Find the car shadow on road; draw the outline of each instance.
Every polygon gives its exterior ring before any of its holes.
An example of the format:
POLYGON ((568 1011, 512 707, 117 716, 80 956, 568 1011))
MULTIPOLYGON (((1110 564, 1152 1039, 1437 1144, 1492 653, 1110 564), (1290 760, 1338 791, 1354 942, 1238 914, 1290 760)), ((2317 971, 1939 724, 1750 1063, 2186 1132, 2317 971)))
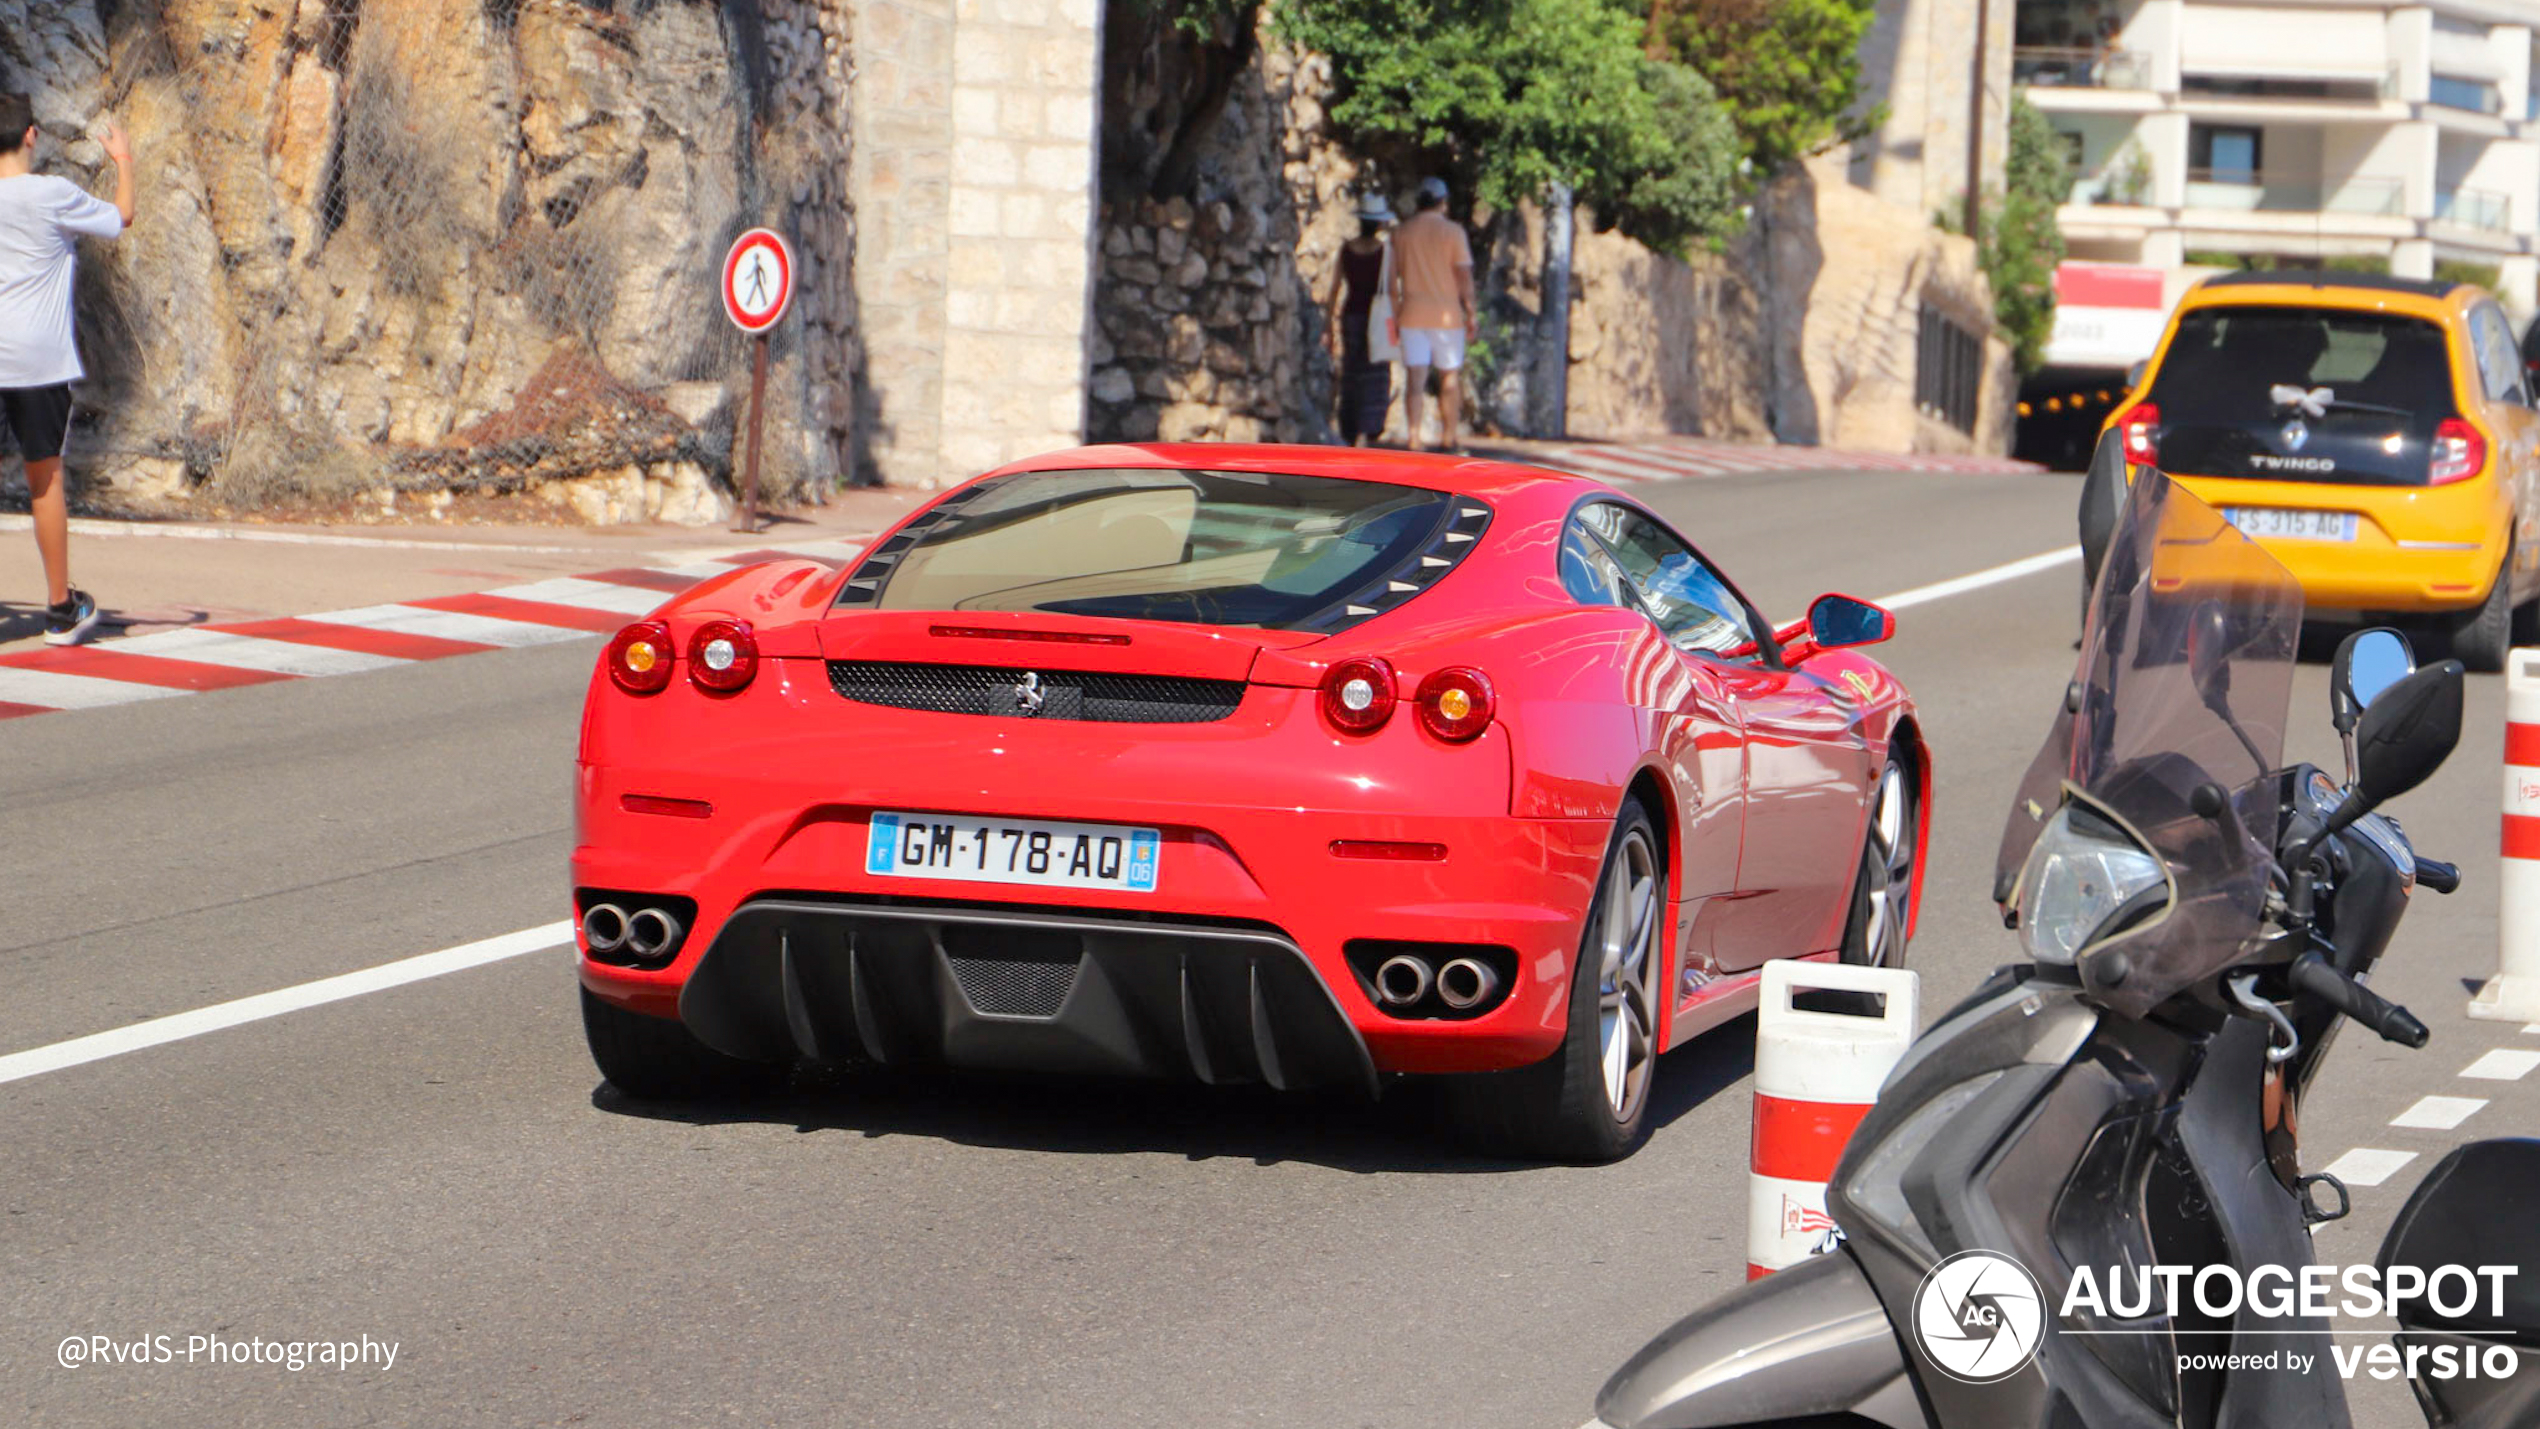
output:
MULTIPOLYGON (((1542 1164, 1486 1154, 1461 1142, 1451 1126, 1441 1088, 1421 1078, 1391 1078, 1377 1101, 1342 1093, 1280 1093, 1261 1087, 1019 1074, 824 1067, 798 1070, 784 1090, 761 1097, 666 1103, 635 1100, 604 1081, 590 1094, 593 1107, 605 1113, 695 1125, 790 1125, 804 1135, 842 1133, 871 1138, 914 1136, 972 1146, 1066 1154, 1175 1153, 1194 1161, 1237 1157, 1265 1166, 1295 1162, 1366 1174, 1464 1174, 1524 1171, 1542 1164)), ((1652 1137, 1743 1080, 1753 1071, 1754 1018, 1732 1021, 1662 1059, 1652 1095, 1652 1137)))

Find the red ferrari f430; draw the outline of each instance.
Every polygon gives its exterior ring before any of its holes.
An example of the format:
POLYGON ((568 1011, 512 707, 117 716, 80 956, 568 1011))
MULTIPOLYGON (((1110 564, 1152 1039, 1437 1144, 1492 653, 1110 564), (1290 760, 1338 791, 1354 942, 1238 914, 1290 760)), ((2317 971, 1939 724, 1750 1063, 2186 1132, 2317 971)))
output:
POLYGON ((1438 1077, 1467 1129, 1504 1151, 1579 1161, 1625 1156, 1644 1136, 1659 1053, 1754 1006, 1763 962, 1782 957, 1901 960, 1915 916, 1930 768, 1911 702, 1894 677, 1856 650, 1893 632, 1887 611, 1837 594, 1775 629, 1695 545, 1629 496, 1589 480, 1506 463, 1324 448, 1150 444, 1087 448, 1014 465, 942 494, 841 570, 781 560, 707 580, 613 638, 591 683, 581 732, 574 876, 584 1023, 600 1072, 629 1095, 667 1098, 739 1087, 797 1061, 943 1065, 1376 1088, 1395 1075, 1438 1077))

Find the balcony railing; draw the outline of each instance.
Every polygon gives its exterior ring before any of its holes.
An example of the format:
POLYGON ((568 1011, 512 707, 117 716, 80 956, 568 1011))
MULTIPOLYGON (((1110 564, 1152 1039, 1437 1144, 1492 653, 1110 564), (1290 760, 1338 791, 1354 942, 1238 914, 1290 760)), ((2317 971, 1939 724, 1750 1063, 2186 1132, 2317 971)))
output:
POLYGON ((2510 231, 2510 196, 2496 192, 2470 189, 2459 189, 2436 194, 2435 219, 2455 226, 2499 233, 2510 231))
POLYGON ((2191 169, 2188 174, 2184 205, 2189 208, 2232 211, 2314 213, 2366 216, 2399 216, 2403 211, 2403 184, 2396 178, 2357 177, 2326 183, 2314 180, 2286 178, 2245 169, 2191 169))
POLYGON ((2014 83, 2037 87, 2074 87, 2137 90, 2150 89, 2150 58, 2144 52, 2105 46, 2072 47, 2020 46, 2013 48, 2014 83))

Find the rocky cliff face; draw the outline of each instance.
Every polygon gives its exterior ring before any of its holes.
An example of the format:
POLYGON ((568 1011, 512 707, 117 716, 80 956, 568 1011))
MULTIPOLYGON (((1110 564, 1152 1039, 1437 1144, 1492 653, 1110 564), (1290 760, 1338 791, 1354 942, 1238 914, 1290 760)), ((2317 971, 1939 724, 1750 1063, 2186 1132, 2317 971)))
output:
MULTIPOLYGON (((776 338, 766 477, 779 490, 833 477, 846 446, 855 351, 845 174, 846 0, 0 0, 0 82, 32 92, 48 133, 78 135, 109 112, 124 122, 138 150, 141 220, 121 242, 85 252, 79 316, 90 370, 84 473, 138 499, 232 503, 396 488, 549 489, 592 518, 669 513, 710 519, 733 459, 734 393, 746 390, 748 351, 714 296, 724 248, 742 228, 767 223, 792 235, 799 255, 798 309, 776 338)), ((56 147, 50 167, 102 187, 94 142, 56 147)))
MULTIPOLYGON (((1822 161, 1786 176, 1757 197, 1755 222, 1721 251, 1673 260, 1615 233, 1592 233, 1585 212, 1574 244, 1565 420, 1570 436, 1618 438, 1669 432, 1893 450, 2007 450, 2013 381, 2005 346, 1989 341, 1983 402, 1972 436, 1915 409, 1917 315, 1928 305, 1976 333, 1989 329, 1990 297, 1970 244, 1848 182, 1840 166, 1822 161)), ((1401 211, 1418 177, 1357 162, 1325 129, 1325 63, 1264 38, 1197 157, 1193 200, 1106 202, 1091 410, 1095 438, 1329 440, 1333 389, 1325 297, 1361 186, 1381 187, 1401 211)), ((1470 371, 1476 413, 1502 434, 1541 435, 1554 426, 1539 394, 1549 338, 1539 319, 1544 219, 1531 208, 1480 217, 1474 230, 1485 342, 1470 371)), ((1398 368, 1391 440, 1404 441, 1398 368)))

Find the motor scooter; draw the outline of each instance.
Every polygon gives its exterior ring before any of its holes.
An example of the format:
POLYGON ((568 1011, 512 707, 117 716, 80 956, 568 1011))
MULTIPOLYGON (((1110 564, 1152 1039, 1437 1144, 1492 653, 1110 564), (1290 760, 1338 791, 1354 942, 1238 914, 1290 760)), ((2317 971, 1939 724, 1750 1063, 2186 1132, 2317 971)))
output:
POLYGON ((2540 1139, 2485 1140, 2453 1150, 2414 1189, 2369 1270, 2352 1266, 2317 1300, 2310 1227, 2348 1213, 2346 1187, 2300 1166, 2300 1104, 2345 1021, 2412 1049, 2428 1042, 2424 1024, 2368 987, 2415 888, 2453 892, 2459 870, 2418 853, 2382 805, 2430 777, 2458 742, 2465 680, 2453 660, 2421 669, 2397 631, 2357 631, 2333 662, 2331 723, 2346 742, 2346 778, 2281 757, 2303 604, 2298 583, 2219 513, 2148 468, 2123 488, 2097 568, 2077 670, 2008 817, 1994 891, 2029 960, 1999 970, 1909 1047, 1850 1140, 1827 1192, 1837 1245, 1695 1311, 1636 1353, 1600 1391, 1594 1427, 1871 1426, 1912 1429, 2337 1429, 2350 1424, 2341 1363, 2390 1342, 2356 1335, 2355 1276, 2390 1295, 2442 1267, 2511 1267, 2473 1297, 2413 1295, 2393 1305, 2396 1348, 2428 1423, 2440 1429, 2527 1429, 2540 1424, 2540 1139))

